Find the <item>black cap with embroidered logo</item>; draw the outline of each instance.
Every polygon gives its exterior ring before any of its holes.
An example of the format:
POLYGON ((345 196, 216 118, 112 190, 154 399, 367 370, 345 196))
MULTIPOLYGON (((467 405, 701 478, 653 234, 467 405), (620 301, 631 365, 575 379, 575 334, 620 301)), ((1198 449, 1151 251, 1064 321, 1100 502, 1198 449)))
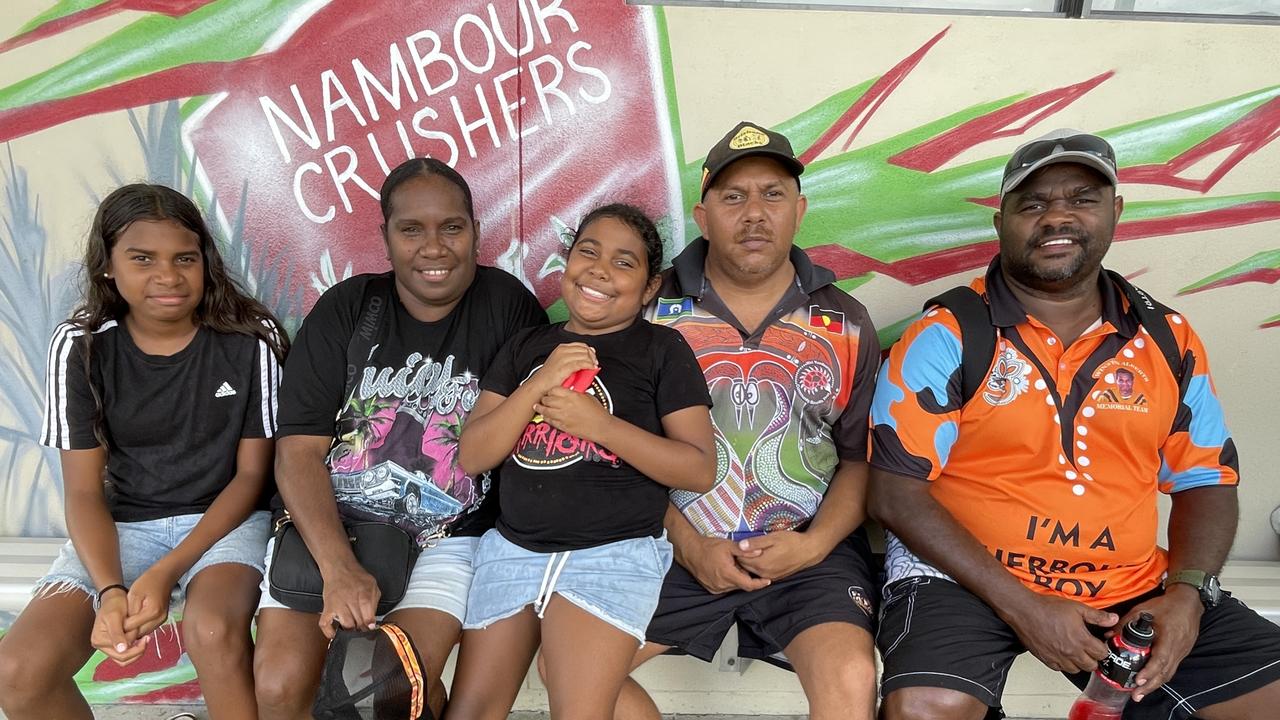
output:
POLYGON ((730 131, 712 148, 704 162, 700 192, 703 198, 718 175, 731 164, 746 157, 760 155, 774 158, 784 166, 797 180, 804 170, 804 165, 796 157, 789 140, 783 135, 753 123, 743 121, 730 131))

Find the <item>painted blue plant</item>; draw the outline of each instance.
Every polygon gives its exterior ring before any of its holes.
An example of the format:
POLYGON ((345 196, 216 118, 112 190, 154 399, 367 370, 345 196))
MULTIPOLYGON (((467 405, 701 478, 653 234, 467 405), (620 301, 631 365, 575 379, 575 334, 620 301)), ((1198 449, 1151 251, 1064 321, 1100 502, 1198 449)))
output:
POLYGON ((8 480, 0 490, 5 513, 0 519, 0 535, 46 535, 62 533, 61 491, 56 452, 38 445, 42 422, 48 339, 54 326, 67 315, 75 297, 72 266, 50 267, 48 234, 42 220, 40 197, 32 193, 26 170, 17 163, 10 145, 0 165, 4 204, 0 218, 0 333, 7 337, 0 344, 0 386, 6 388, 0 399, 4 411, 0 423, 0 466, 8 469, 8 480))
MULTIPOLYGON (((31 191, 28 175, 8 144, 0 165, 4 204, 0 209, 0 388, 0 466, 8 475, 0 484, 0 536, 65 536, 60 469, 56 451, 40 446, 48 340, 57 323, 69 316, 79 295, 79 262, 55 265, 39 197, 31 191)), ((216 222, 209 223, 228 267, 246 289, 268 304, 292 334, 301 322, 305 288, 293 263, 269 263, 265 252, 255 252, 253 244, 244 236, 244 206, 250 190, 245 186, 228 229, 216 222)), ((217 196, 202 196, 195 180, 194 163, 182 152, 179 108, 176 101, 149 106, 144 116, 128 111, 146 168, 146 181, 168 185, 194 198, 206 208, 219 206, 217 196)), ((106 168, 115 186, 135 181, 113 167, 106 168)), ((100 188, 85 187, 92 207, 105 195, 100 188)))

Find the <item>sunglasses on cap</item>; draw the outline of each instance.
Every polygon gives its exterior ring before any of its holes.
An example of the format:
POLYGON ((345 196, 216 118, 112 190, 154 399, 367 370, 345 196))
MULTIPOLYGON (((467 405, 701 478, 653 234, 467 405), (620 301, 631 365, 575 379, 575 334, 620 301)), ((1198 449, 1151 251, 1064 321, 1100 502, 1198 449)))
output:
POLYGON ((1116 157, 1113 149, 1107 141, 1095 135, 1081 134, 1065 137, 1034 141, 1020 148, 1010 159, 1006 166, 1006 174, 1032 165, 1060 152, 1079 152, 1096 156, 1112 167, 1116 166, 1116 157))

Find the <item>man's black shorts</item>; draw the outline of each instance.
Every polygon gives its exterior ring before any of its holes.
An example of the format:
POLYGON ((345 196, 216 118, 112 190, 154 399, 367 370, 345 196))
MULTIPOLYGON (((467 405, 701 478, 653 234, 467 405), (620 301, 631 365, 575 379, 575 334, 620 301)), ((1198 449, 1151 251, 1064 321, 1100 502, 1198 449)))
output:
MULTIPOLYGON (((954 582, 933 578, 909 578, 886 588, 877 642, 883 658, 881 697, 905 687, 938 687, 970 694, 994 709, 987 717, 1000 717, 999 708, 1007 672, 1015 657, 1025 651, 1013 630, 981 600, 954 582)), ((1141 702, 1128 704, 1123 720, 1186 719, 1202 708, 1235 698, 1280 679, 1280 628, 1253 612, 1237 599, 1229 597, 1203 615, 1198 640, 1171 680, 1141 702)), ((1131 607, 1162 592, 1158 587, 1150 593, 1107 609, 1123 617, 1131 607)), ((1083 687, 1089 674, 1066 675, 1077 687, 1083 687)))
POLYGON ((865 533, 861 528, 843 541, 820 563, 755 591, 734 591, 722 594, 710 594, 686 569, 674 563, 665 579, 658 607, 647 631, 649 642, 670 647, 709 662, 730 628, 738 623, 738 657, 762 659, 790 669, 781 653, 795 637, 808 628, 827 622, 847 622, 873 633, 878 581, 865 533))

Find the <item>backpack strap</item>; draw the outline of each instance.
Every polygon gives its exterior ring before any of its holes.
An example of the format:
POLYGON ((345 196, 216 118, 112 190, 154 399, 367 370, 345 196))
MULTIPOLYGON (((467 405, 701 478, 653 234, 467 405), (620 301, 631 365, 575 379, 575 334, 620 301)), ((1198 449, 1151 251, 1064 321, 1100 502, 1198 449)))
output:
POLYGON ((992 325, 988 303, 978 293, 968 286, 960 286, 951 289, 927 301, 924 306, 925 311, 934 306, 945 308, 951 312, 960 325, 962 350, 961 367, 961 405, 966 404, 986 382, 989 369, 996 350, 997 334, 992 325))
MULTIPOLYGON (((990 321, 989 307, 979 294, 967 286, 960 286, 947 291, 927 301, 923 308, 944 307, 955 316, 961 329, 962 343, 961 375, 962 405, 967 403, 985 383, 988 370, 996 349, 997 335, 990 321)), ((1166 317, 1175 311, 1162 304, 1115 272, 1106 269, 1108 276, 1125 294, 1140 325, 1145 328, 1163 355, 1177 383, 1181 388, 1184 371, 1184 360, 1166 317)))
POLYGON ((1105 270, 1108 276, 1125 294, 1140 325, 1145 328, 1163 355, 1177 383, 1181 388, 1184 371, 1184 359, 1167 320, 1167 316, 1176 312, 1150 297, 1146 292, 1128 282, 1124 277, 1112 270, 1105 270))

